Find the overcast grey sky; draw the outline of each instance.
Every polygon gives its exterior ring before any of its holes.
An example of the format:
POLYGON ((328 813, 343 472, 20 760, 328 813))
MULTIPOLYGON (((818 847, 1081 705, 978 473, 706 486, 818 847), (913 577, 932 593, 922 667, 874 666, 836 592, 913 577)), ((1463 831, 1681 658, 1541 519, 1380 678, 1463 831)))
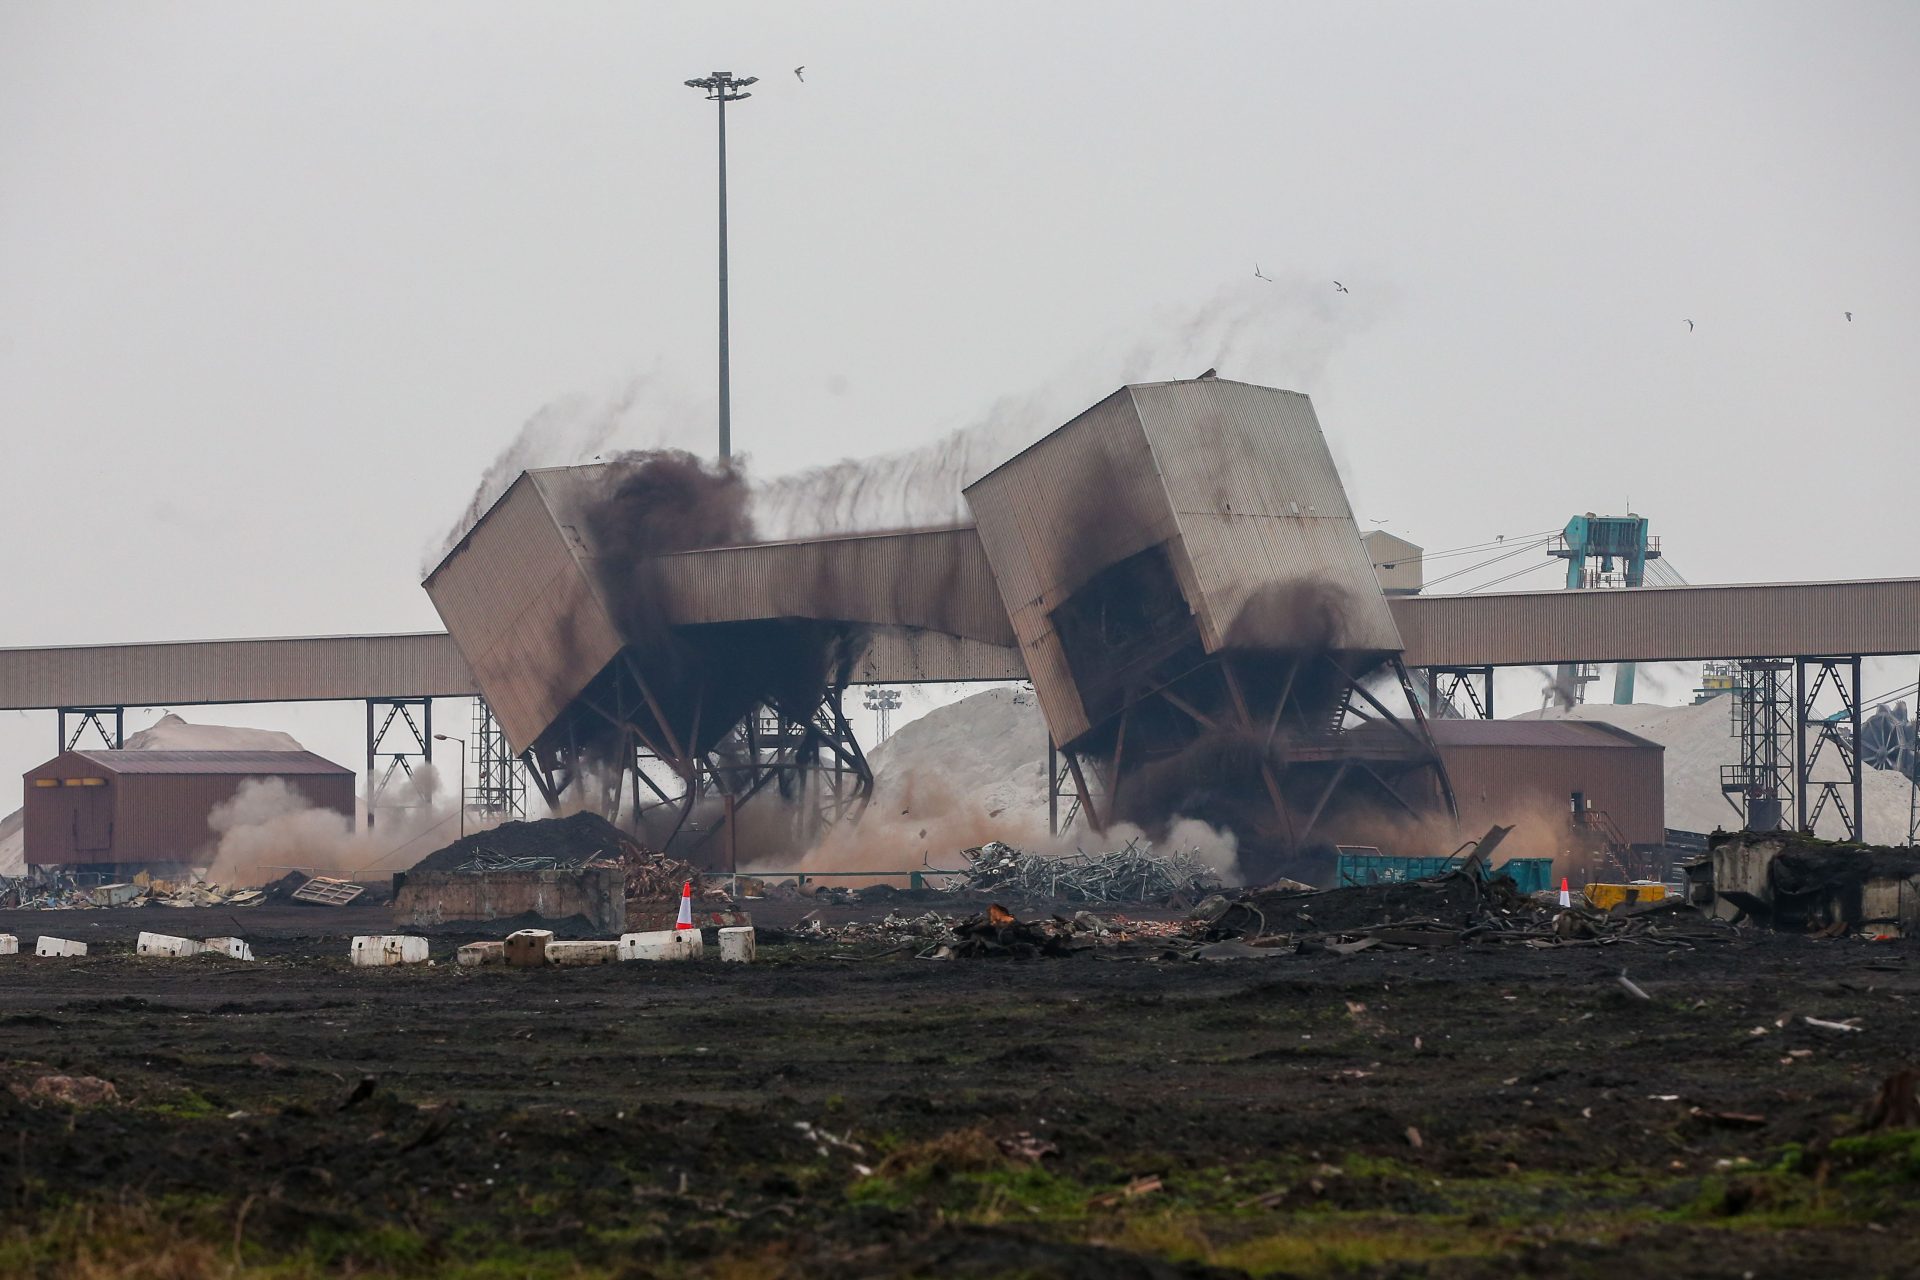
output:
MULTIPOLYGON (((763 79, 731 115, 735 441, 760 474, 917 443, 983 420, 1037 433, 1126 380, 1220 372, 1311 393, 1361 514, 1436 549, 1633 504, 1692 581, 1912 574, 1920 317, 1920 5, 1854 4, 1165 4, 98 3, 0 2, 0 420, 5 428, 3 645, 432 628, 418 570, 490 461, 541 408, 577 428, 632 387, 620 439, 706 444, 713 420, 713 109, 681 81, 722 67, 763 79)), ((0 749, 24 769, 53 735, 40 723, 0 730, 0 749)))

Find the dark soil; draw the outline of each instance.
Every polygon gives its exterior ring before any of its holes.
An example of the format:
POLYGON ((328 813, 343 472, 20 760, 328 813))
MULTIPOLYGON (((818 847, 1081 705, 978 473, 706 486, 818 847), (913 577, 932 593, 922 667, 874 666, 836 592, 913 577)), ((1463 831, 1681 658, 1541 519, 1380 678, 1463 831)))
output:
MULTIPOLYGON (((347 934, 388 930, 373 910, 242 912, 262 961, 0 958, 0 1272, 153 1275, 166 1248, 287 1274, 734 1276, 1699 1275, 1913 1275, 1920 1152, 1915 1130, 1856 1135, 1881 1083, 1920 1048, 1920 957, 1915 946, 1765 935, 1689 950, 1634 945, 1284 954, 1208 965, 1101 958, 929 962, 817 944, 767 948, 757 965, 641 964, 566 970, 458 970, 439 941, 434 967, 354 971, 345 964, 347 934), (5 1088, 57 1073, 112 1081, 122 1102, 83 1109, 21 1100, 5 1088), (1856 1032, 1821 1031, 1801 1018, 1861 1019, 1856 1032), (1651 1001, 1631 999, 1615 980, 1624 966, 1651 1001)), ((217 932, 185 911, 7 913, 0 931, 101 939, 107 952, 140 928, 217 932)))

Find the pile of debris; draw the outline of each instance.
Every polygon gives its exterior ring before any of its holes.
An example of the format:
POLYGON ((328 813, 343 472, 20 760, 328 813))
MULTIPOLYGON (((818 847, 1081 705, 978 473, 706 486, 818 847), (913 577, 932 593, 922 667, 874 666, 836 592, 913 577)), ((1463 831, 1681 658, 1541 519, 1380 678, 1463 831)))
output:
POLYGON ((1920 849, 1830 842, 1797 835, 1737 833, 1712 839, 1707 857, 1687 866, 1696 901, 1713 906, 1717 914, 1779 930, 1837 936, 1859 932, 1876 937, 1896 937, 1920 931, 1920 849))
POLYGON ((1212 899, 1195 913, 1203 937, 1298 953, 1325 952, 1352 954, 1363 950, 1513 944, 1539 948, 1646 944, 1685 947, 1732 941, 1735 935, 1729 924, 1707 918, 1679 898, 1600 910, 1576 897, 1568 908, 1517 892, 1510 879, 1486 877, 1471 867, 1432 878, 1304 892, 1291 890, 1255 892, 1234 900, 1212 899))
POLYGON ((1090 855, 1083 851, 1062 855, 1033 855, 997 841, 963 851, 970 864, 965 872, 948 883, 948 889, 1012 899, 1065 901, 1095 904, 1162 904, 1186 908, 1220 889, 1220 879, 1190 851, 1157 853, 1144 840, 1134 839, 1118 850, 1090 855))
POLYGON ((597 814, 584 812, 562 819, 509 822, 458 840, 416 863, 411 872, 450 872, 468 874, 603 868, 623 871, 626 899, 659 900, 678 897, 686 881, 699 879, 691 865, 648 847, 597 814))
MULTIPOLYGON (((394 878, 394 924, 403 929, 427 929, 513 920, 546 927, 588 931, 589 936, 661 927, 672 927, 683 885, 700 877, 689 864, 649 848, 595 813, 580 813, 567 818, 508 823, 468 836, 433 853, 394 878)), ((723 926, 747 923, 734 912, 703 910, 698 923, 723 926)), ((704 901, 730 907, 725 891, 717 886, 701 894, 704 901)))
POLYGON ((566 818, 508 822, 464 837, 426 856, 413 866, 413 872, 487 873, 503 871, 572 869, 593 863, 618 864, 629 854, 648 855, 654 852, 597 814, 582 812, 566 818))
POLYGON ((884 947, 879 955, 908 951, 923 959, 1060 956, 1076 954, 1100 946, 1185 940, 1193 926, 1184 921, 1134 921, 1122 916, 1099 917, 1083 909, 1069 918, 1060 914, 1025 922, 996 902, 982 913, 964 918, 933 912, 908 917, 895 912, 876 922, 851 922, 836 926, 825 925, 816 913, 810 913, 795 932, 797 938, 829 941, 843 946, 884 947))
POLYGON ((265 890, 250 888, 232 888, 185 879, 175 880, 155 878, 142 871, 130 881, 98 885, 82 885, 70 875, 59 874, 50 879, 38 880, 22 878, 9 884, 6 899, 0 899, 0 906, 41 910, 82 910, 106 908, 142 908, 154 906, 182 908, 217 906, 239 908, 258 906, 269 897, 265 890))

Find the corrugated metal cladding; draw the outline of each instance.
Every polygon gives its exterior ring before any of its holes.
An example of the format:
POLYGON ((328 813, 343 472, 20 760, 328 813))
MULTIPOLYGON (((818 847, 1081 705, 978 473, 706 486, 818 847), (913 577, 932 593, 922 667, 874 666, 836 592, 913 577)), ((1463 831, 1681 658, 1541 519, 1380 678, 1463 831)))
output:
POLYGON ((1632 843, 1659 844, 1665 840, 1663 747, 1614 727, 1592 722, 1559 721, 1439 720, 1430 725, 1455 791, 1462 835, 1477 835, 1493 824, 1516 825, 1515 846, 1529 852, 1563 835, 1570 820, 1573 796, 1578 792, 1592 809, 1606 813, 1632 843))
MULTIPOLYGON (((1002 597, 1056 741, 1071 742, 1091 727, 1051 620, 1054 610, 1096 573, 1135 553, 1163 543, 1208 651, 1219 649, 1251 599, 1301 581, 1329 584, 1342 600, 1340 646, 1370 652, 1393 652, 1400 643, 1310 403, 1302 394, 1210 378, 1124 387, 970 486, 965 492, 1002 597)), ((1257 625, 1245 642, 1285 644, 1297 636, 1269 636, 1257 625)), ((1251 610, 1246 618, 1284 615, 1286 611, 1251 610)))
MULTIPOLYGON (((1129 388, 1194 570, 1200 595, 1192 601, 1209 651, 1219 648, 1250 596, 1281 585, 1310 580, 1333 587, 1343 601, 1336 647, 1382 653, 1400 648, 1399 634, 1386 607, 1311 402, 1303 394, 1210 378, 1129 388)), ((1292 635, 1255 636, 1248 641, 1286 645, 1292 635)))
POLYGON ((353 775, 352 771, 310 752, 254 750, 91 750, 66 753, 99 766, 110 774, 164 774, 181 776, 254 775, 353 775))
POLYGON ((678 553, 656 558, 664 612, 678 625, 788 617, 918 628, 1004 647, 1014 644, 1014 636, 975 529, 963 528, 838 537, 801 542, 773 543, 678 553))
POLYGON ((276 779, 312 806, 339 814, 343 831, 352 828, 356 775, 306 752, 122 752, 66 752, 24 774, 25 858, 30 865, 114 864, 125 867, 186 863, 204 866, 216 845, 209 819, 215 808, 231 800, 249 779, 276 779), (173 757, 149 762, 132 757, 173 757))
POLYGON ((425 633, 10 649, 0 649, 0 709, 40 709, 67 706, 146 706, 344 700, 397 696, 470 696, 478 690, 467 664, 446 634, 425 633))
POLYGON ((868 632, 868 643, 852 673, 854 684, 889 684, 1025 680, 1028 674, 1018 647, 995 645, 938 632, 899 627, 878 627, 868 632))
POLYGON ((573 478, 564 472, 524 472, 423 585, 469 666, 513 749, 524 751, 619 651, 623 642, 579 556, 585 541, 557 519, 546 490, 563 491, 570 500, 573 478))
POLYGON ((1395 598, 1390 605, 1405 637, 1408 665, 1539 665, 1580 661, 1603 662, 1834 655, 1901 655, 1920 652, 1920 578, 1844 582, 1668 587, 1395 598))
POLYGON ((1128 389, 1123 387, 964 490, 1001 597, 1055 741, 1070 742, 1088 729, 1087 716, 1052 621, 1052 612, 1101 568, 1170 539, 1176 531, 1173 514, 1128 389))

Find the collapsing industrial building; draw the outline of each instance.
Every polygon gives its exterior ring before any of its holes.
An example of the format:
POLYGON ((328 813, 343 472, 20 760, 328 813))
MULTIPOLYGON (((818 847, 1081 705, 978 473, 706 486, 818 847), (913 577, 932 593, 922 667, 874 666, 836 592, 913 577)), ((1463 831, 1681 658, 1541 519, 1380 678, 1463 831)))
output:
POLYGON ((738 806, 770 792, 786 795, 810 823, 854 816, 871 790, 871 773, 840 707, 848 683, 1031 678, 1081 813, 1095 825, 1197 817, 1232 830, 1256 871, 1278 871, 1303 851, 1332 844, 1342 822, 1381 812, 1451 815, 1454 798, 1400 656, 1402 646, 1309 400, 1300 394, 1212 378, 1124 387, 966 488, 975 526, 756 544, 732 472, 704 470, 684 455, 523 473, 424 583, 513 748, 522 753, 550 804, 570 787, 596 786, 601 808, 625 804, 660 838, 713 858, 738 826, 738 806))

